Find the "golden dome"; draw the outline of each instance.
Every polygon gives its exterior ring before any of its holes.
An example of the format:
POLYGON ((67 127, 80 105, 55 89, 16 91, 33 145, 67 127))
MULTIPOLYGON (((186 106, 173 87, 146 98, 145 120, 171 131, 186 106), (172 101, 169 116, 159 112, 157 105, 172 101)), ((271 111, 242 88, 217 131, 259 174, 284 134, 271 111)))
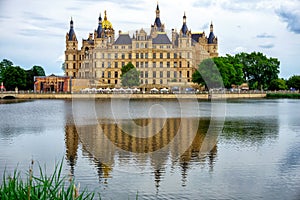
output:
POLYGON ((113 29, 111 22, 107 20, 107 18, 106 9, 104 13, 105 14, 104 19, 102 23, 102 27, 105 29, 113 29))

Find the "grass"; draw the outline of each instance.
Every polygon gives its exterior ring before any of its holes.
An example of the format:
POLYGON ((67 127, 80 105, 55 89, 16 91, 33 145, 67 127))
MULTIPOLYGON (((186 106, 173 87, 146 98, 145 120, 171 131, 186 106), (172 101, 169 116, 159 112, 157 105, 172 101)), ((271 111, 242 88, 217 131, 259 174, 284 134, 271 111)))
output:
POLYGON ((42 170, 41 166, 39 166, 39 176, 33 176, 33 166, 34 162, 32 161, 31 165, 27 174, 25 180, 23 180, 20 173, 16 169, 12 175, 6 175, 4 170, 2 183, 0 186, 0 200, 40 200, 40 199, 47 200, 84 200, 93 199, 96 194, 92 192, 88 192, 85 188, 81 193, 79 192, 80 186, 79 184, 76 186, 73 179, 68 180, 62 176, 62 172, 63 160, 60 164, 56 164, 54 171, 52 175, 48 176, 42 170))
POLYGON ((300 93, 267 93, 267 98, 285 98, 296 99, 300 99, 300 93))

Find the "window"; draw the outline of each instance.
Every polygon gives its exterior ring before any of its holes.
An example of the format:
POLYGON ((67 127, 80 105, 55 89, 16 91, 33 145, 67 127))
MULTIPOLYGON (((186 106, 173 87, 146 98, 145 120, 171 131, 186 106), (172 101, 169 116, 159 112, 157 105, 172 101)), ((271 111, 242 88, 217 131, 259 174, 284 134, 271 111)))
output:
POLYGON ((128 58, 131 59, 132 58, 132 54, 130 53, 129 52, 128 58))
POLYGON ((118 68, 118 62, 115 62, 115 68, 118 68))
POLYGON ((153 71, 153 78, 156 78, 156 71, 153 71))
POLYGON ((148 53, 145 53, 145 58, 148 59, 148 53))
POLYGON ((160 53, 160 59, 163 59, 163 53, 160 53))
POLYGON ((108 54, 108 58, 111 58, 111 54, 109 52, 108 54))
POLYGON ((142 70, 140 73, 140 77, 143 78, 144 76, 144 74, 142 70))
MULTIPOLYGON (((148 78, 148 71, 146 71, 145 74, 145 78, 148 78)), ((147 81, 147 80, 146 79, 146 81, 147 81)))
POLYGON ((188 69, 190 66, 190 62, 188 60, 187 65, 188 69))
POLYGON ((76 69, 76 63, 73 63, 73 69, 76 69))
POLYGON ((170 53, 167 53, 167 59, 170 59, 170 53))
POLYGON ((170 71, 167 71, 167 78, 170 78, 170 71))
POLYGON ((73 77, 76 77, 76 73, 74 71, 73 73, 73 77))
POLYGON ((174 58, 177 58, 177 53, 174 53, 174 58))
POLYGON ((148 68, 148 62, 145 62, 145 68, 148 68))
POLYGON ((144 58, 144 54, 142 53, 141 52, 140 58, 143 59, 144 58))
POLYGON ((170 68, 170 62, 167 62, 167 68, 170 68))
POLYGON ((115 80, 115 84, 117 84, 118 80, 115 80))
POLYGON ((174 66, 176 69, 177 65, 177 62, 174 62, 174 66))
POLYGON ((153 62, 153 68, 156 68, 156 62, 153 62))
POLYGON ((139 62, 136 62, 136 67, 139 68, 139 62))
POLYGON ((104 70, 102 73, 102 78, 104 78, 104 70))
POLYGON ((119 58, 118 57, 118 54, 116 52, 115 54, 115 59, 119 58))
POLYGON ((160 62, 160 68, 163 68, 163 62, 160 62))
POLYGON ((114 77, 117 78, 118 78, 118 72, 116 70, 115 73, 114 77))
POLYGON ((136 48, 139 48, 139 44, 137 42, 136 44, 136 48))
POLYGON ((66 65, 66 69, 68 69, 68 62, 66 65))
POLYGON ((104 62, 102 62, 102 68, 104 68, 105 64, 104 66, 104 62))
POLYGON ((163 84, 163 80, 161 78, 160 80, 160 84, 163 84))
POLYGON ((73 59, 75 62, 76 58, 76 55, 73 55, 73 59))
POLYGON ((182 78, 182 71, 179 71, 179 77, 182 78))
POLYGON ((110 80, 108 80, 108 84, 110 84, 110 80))
POLYGON ((121 64, 122 67, 125 66, 125 62, 122 62, 122 66, 121 64))
POLYGON ((187 76, 189 79, 190 75, 190 71, 187 71, 187 76))
POLYGON ((111 78, 111 72, 109 70, 108 74, 108 78, 111 78))
POLYGON ((139 53, 136 53, 136 57, 138 60, 139 56, 139 53))
POLYGON ((164 72, 160 71, 160 78, 163 78, 163 73, 164 72))
POLYGON ((177 78, 177 72, 175 70, 174 74, 174 78, 177 78))
POLYGON ((125 59, 125 54, 123 52, 121 57, 123 58, 121 59, 125 59))
POLYGON ((153 53, 153 59, 156 59, 156 53, 153 53))
POLYGON ((182 62, 180 60, 179 62, 179 66, 181 69, 182 65, 182 62))
POLYGON ((141 69, 142 68, 144 67, 144 63, 142 61, 140 64, 141 69))

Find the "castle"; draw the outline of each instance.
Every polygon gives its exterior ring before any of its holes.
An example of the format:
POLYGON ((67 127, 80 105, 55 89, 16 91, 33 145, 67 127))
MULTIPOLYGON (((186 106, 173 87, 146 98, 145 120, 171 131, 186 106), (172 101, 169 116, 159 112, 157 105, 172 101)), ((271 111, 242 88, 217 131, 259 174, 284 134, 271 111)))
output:
POLYGON ((70 29, 66 36, 65 65, 65 75, 77 79, 89 79, 89 86, 104 87, 121 87, 121 68, 129 62, 133 64, 140 73, 140 87, 167 86, 172 82, 184 84, 191 83, 193 73, 204 58, 218 57, 218 41, 213 31, 213 24, 210 25, 210 32, 208 36, 204 32, 192 33, 187 24, 187 18, 184 12, 182 26, 179 32, 173 28, 169 38, 165 29, 165 25, 161 22, 159 5, 157 3, 156 12, 156 16, 149 34, 143 29, 138 30, 134 33, 123 33, 119 30, 117 39, 115 39, 115 31, 112 24, 108 19, 106 11, 105 11, 103 20, 100 13, 97 29, 92 33, 90 33, 87 39, 83 39, 81 49, 78 49, 78 41, 75 33, 73 20, 70 21, 70 29))

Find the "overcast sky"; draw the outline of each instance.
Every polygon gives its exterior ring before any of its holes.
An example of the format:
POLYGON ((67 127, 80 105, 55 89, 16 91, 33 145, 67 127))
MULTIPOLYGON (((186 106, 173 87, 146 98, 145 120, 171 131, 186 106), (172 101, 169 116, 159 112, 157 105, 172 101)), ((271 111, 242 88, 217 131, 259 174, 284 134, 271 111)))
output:
MULTIPOLYGON (((80 46, 82 38, 86 39, 89 33, 94 31, 98 24, 98 18, 100 11, 104 16, 104 10, 107 10, 107 14, 117 34, 119 29, 124 32, 133 31, 143 28, 149 29, 155 18, 156 0, 67 0, 63 1, 59 0, 44 1, 36 0, 0 0, 0 47, 0 60, 5 58, 26 69, 31 68, 34 64, 43 66, 47 74, 63 74, 61 68, 65 47, 65 36, 69 29, 70 18, 73 17, 75 31, 80 46)), ((218 38, 220 55, 233 54, 240 52, 249 52, 257 51, 262 52, 269 57, 276 57, 281 61, 280 72, 280 77, 287 78, 292 75, 300 73, 300 65, 299 61, 300 51, 300 0, 183 0, 159 0, 161 19, 168 31, 174 28, 178 30, 182 27, 182 16, 186 11, 188 28, 193 32, 205 31, 208 35, 210 22, 213 21, 215 34, 218 38)))

